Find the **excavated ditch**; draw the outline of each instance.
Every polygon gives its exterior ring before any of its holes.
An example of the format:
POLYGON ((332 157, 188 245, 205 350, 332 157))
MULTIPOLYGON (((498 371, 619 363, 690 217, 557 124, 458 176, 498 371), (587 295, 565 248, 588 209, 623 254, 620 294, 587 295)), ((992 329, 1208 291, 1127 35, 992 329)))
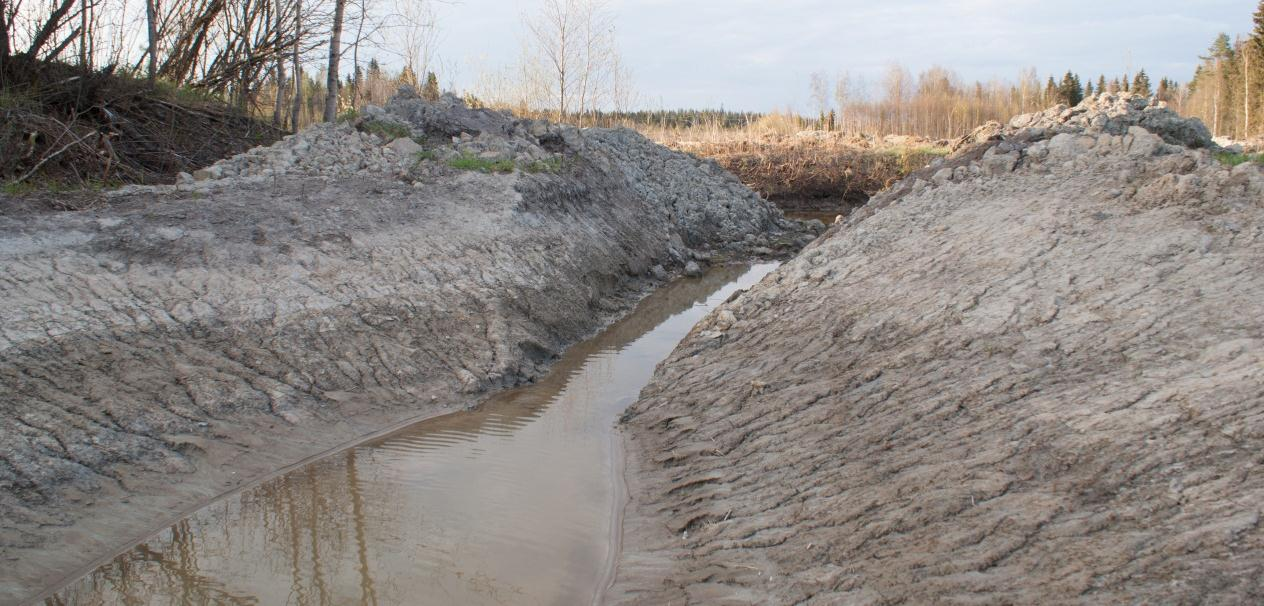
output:
POLYGON ((311 456, 404 422, 471 408, 493 393, 539 379, 560 353, 620 316, 674 275, 693 274, 725 261, 786 256, 816 237, 712 164, 665 149, 630 131, 569 128, 466 107, 450 96, 435 104, 402 95, 361 124, 323 125, 203 169, 174 186, 124 188, 77 212, 56 212, 15 203, 0 205, 0 603, 22 602, 93 561, 165 526, 209 500, 311 456), (470 158, 509 169, 464 170, 470 158))
POLYGON ((215 603, 402 604, 587 604, 601 591, 617 548, 618 511, 623 499, 616 487, 623 468, 612 439, 615 420, 649 380, 654 368, 705 313, 776 268, 774 264, 717 267, 700 278, 685 278, 661 288, 597 336, 571 348, 538 383, 500 393, 475 410, 430 419, 326 457, 210 505, 116 557, 50 597, 52 604, 134 603, 161 604, 215 603))

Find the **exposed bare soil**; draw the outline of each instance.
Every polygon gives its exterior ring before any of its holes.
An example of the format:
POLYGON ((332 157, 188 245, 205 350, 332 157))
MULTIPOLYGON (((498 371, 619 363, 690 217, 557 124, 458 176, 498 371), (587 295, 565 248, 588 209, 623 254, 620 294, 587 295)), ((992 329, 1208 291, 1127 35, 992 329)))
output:
POLYGON ((618 576, 607 597, 613 603, 668 604, 1130 603, 1239 604, 1264 602, 1264 453, 1264 169, 1248 163, 1231 170, 1212 159, 1205 129, 1136 98, 1104 97, 980 132, 955 156, 884 193, 786 265, 703 320, 664 364, 626 418, 629 495, 618 576))

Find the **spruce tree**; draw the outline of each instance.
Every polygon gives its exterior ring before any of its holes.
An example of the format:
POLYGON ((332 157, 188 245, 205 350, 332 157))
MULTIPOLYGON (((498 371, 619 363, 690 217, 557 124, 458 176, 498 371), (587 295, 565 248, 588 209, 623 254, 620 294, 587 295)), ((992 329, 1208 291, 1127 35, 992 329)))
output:
POLYGON ((1045 88, 1043 101, 1045 105, 1050 105, 1056 103, 1058 96, 1059 89, 1057 84, 1052 76, 1050 76, 1045 88))
POLYGON ((1108 92, 1107 87, 1107 82, 1104 75, 1100 75, 1098 80, 1097 91, 1100 94, 1108 92))
POLYGON ((1259 7, 1254 15, 1254 21, 1255 27, 1252 34, 1252 40, 1256 46, 1256 50, 1259 55, 1264 55, 1264 0, 1261 0, 1259 7))
POLYGON ((1058 96, 1060 102, 1072 106, 1077 106, 1083 99, 1083 92, 1078 77, 1068 70, 1064 76, 1057 92, 1058 96))
POLYGON ((1094 96, 1095 92, 1094 89, 1092 81, 1085 85, 1085 89, 1084 94, 1086 98, 1090 98, 1094 96))
POLYGON ((1121 87, 1122 92, 1130 92, 1130 85, 1131 79, 1129 74, 1125 73, 1121 81, 1121 87))
POLYGON ((1151 83, 1149 78, 1144 69, 1142 69, 1137 74, 1132 84, 1132 92, 1142 96, 1148 97, 1152 94, 1151 83))

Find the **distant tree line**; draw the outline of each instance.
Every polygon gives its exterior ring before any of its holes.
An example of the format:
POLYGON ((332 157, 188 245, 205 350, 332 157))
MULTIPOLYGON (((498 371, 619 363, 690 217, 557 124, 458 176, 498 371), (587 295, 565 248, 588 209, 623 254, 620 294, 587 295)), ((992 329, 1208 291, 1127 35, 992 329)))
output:
POLYGON ((1233 39, 1227 34, 1220 34, 1213 42, 1206 55, 1201 57, 1201 62, 1188 89, 1188 98, 1184 104, 1185 113, 1202 118, 1215 135, 1243 139, 1264 136, 1264 1, 1261 2, 1254 16, 1254 26, 1250 34, 1233 39))
POLYGON ((1087 97, 1104 92, 1133 92, 1144 95, 1157 95, 1165 101, 1174 102, 1179 99, 1180 85, 1165 78, 1155 87, 1146 71, 1109 79, 1100 75, 1094 83, 1069 70, 1061 78, 1049 76, 1042 85, 1034 69, 1023 70, 1015 81, 966 82, 951 70, 936 66, 915 76, 896 64, 888 68, 876 95, 867 82, 844 73, 833 79, 822 73, 812 74, 809 86, 812 108, 820 129, 872 134, 901 134, 940 138, 959 136, 988 121, 1006 121, 1012 116, 1041 110, 1058 104, 1077 105, 1087 97))
POLYGON ((758 121, 765 114, 754 112, 737 112, 722 110, 692 109, 668 110, 606 111, 594 111, 591 116, 592 123, 600 125, 618 125, 643 126, 670 129, 687 129, 705 127, 732 129, 744 128, 758 121))

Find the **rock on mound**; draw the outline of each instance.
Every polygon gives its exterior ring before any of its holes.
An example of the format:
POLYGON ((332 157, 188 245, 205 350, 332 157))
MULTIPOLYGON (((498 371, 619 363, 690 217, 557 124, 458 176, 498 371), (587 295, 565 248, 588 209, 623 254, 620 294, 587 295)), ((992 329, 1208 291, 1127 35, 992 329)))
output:
POLYGON ((1183 118, 1162 102, 1137 95, 1105 93, 1087 98, 1073 109, 1061 104, 1042 112, 1017 116, 1006 125, 995 122, 980 127, 954 144, 953 151, 1003 138, 1013 141, 1030 141, 1044 139, 1064 133, 1124 135, 1133 127, 1141 127, 1159 136, 1168 143, 1195 149, 1216 147, 1210 132, 1200 121, 1183 118))
POLYGON ((1134 98, 1106 103, 1108 108, 1131 108, 1118 124, 1112 109, 1044 113, 903 183, 701 323, 661 369, 627 417, 630 504, 612 601, 643 603, 1258 603, 1264 574, 1264 456, 1264 173, 1257 164, 1223 168, 1205 151, 1165 142, 1203 131, 1197 123, 1151 118, 1134 98))

